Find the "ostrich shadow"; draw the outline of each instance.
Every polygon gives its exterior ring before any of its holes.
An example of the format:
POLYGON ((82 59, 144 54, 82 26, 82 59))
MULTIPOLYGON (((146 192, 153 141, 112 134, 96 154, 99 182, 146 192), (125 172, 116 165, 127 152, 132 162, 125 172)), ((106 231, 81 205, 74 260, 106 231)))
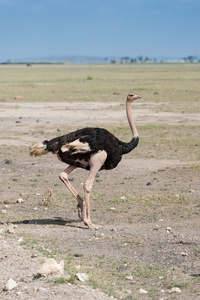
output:
POLYGON ((29 219, 18 221, 14 221, 10 223, 18 225, 22 224, 25 225, 54 225, 65 226, 72 227, 76 228, 87 229, 87 227, 82 226, 79 224, 76 223, 80 223, 83 221, 69 219, 65 219, 58 217, 53 217, 55 218, 41 219, 29 219))

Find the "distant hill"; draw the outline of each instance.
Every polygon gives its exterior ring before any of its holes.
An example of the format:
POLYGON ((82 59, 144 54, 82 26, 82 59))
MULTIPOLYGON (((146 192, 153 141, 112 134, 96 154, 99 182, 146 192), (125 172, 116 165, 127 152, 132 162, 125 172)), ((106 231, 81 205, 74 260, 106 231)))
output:
POLYGON ((110 62, 111 58, 107 58, 96 56, 82 56, 68 55, 66 55, 61 56, 57 56, 37 57, 30 57, 18 59, 9 60, 6 62, 4 63, 65 63, 78 64, 85 63, 89 64, 96 63, 101 63, 110 62))

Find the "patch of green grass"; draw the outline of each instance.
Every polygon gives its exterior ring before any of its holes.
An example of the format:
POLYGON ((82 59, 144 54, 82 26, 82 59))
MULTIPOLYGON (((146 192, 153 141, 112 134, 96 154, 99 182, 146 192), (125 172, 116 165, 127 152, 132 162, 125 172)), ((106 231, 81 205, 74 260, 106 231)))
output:
MULTIPOLYGON (((32 239, 29 238, 29 239, 25 237, 25 239, 21 242, 20 243, 21 246, 24 246, 29 248, 30 249, 35 249, 38 244, 38 242, 36 240, 32 239)), ((24 238, 24 234, 20 234, 22 235, 20 236, 24 238)))
POLYGON ((200 248, 196 248, 195 247, 194 252, 196 256, 200 256, 200 248))
MULTIPOLYGON (((142 203, 145 203, 145 205, 149 204, 150 205, 162 206, 165 205, 181 203, 189 203, 190 201, 188 197, 184 195, 180 195, 178 198, 174 195, 154 192, 150 193, 147 194, 149 195, 144 195, 139 197, 135 196, 133 197, 134 201, 142 203)), ((165 189, 164 187, 163 191, 167 191, 168 193, 168 189, 165 189)))
POLYGON ((15 137, 11 136, 3 136, 2 139, 11 140, 16 140, 21 139, 19 137, 13 136, 15 137))
MULTIPOLYGON (((143 125, 137 125, 140 137, 139 143, 136 149, 123 158, 130 157, 138 157, 153 158, 151 157, 159 158, 163 158, 163 150, 165 153, 165 159, 176 159, 186 161, 186 160, 195 161, 199 161, 200 157, 199 150, 200 141, 199 132, 199 126, 191 125, 179 125, 157 124, 147 124, 143 125)), ((129 126, 124 124, 120 125, 115 124, 115 125, 106 126, 107 129, 114 134, 121 140, 125 142, 130 141, 131 137, 130 130, 129 126)))
POLYGON ((119 298, 123 298, 127 296, 127 291, 131 290, 134 295, 137 295, 138 291, 141 286, 150 291, 152 295, 157 293, 158 290, 163 289, 161 288, 170 290, 172 287, 176 286, 184 289, 190 285, 190 278, 186 275, 180 272, 175 271, 151 265, 136 264, 125 261, 117 261, 110 258, 101 258, 101 260, 92 263, 86 266, 82 266, 82 270, 89 275, 89 282, 85 283, 95 288, 100 289, 109 295, 119 298), (126 278, 132 275, 132 279, 128 279, 126 278), (153 287, 152 282, 154 282, 153 287))
POLYGON ((57 284, 66 284, 68 283, 75 284, 75 282, 76 280, 74 275, 72 275, 68 278, 69 277, 58 277, 54 279, 54 283, 57 284))
POLYGON ((108 202, 110 204, 118 204, 124 201, 122 200, 121 200, 119 196, 115 195, 117 196, 115 196, 111 199, 108 199, 107 203, 108 202))
MULTIPOLYGON (((40 180, 36 178, 30 178, 29 181, 32 182, 38 182, 40 180)), ((36 176, 37 176, 37 175, 36 174, 36 176)))
POLYGON ((133 247, 131 246, 144 246, 144 242, 136 239, 128 239, 124 241, 122 245, 119 246, 119 248, 129 246, 133 247))
POLYGON ((56 250, 52 250, 46 247, 42 246, 43 247, 37 247, 37 250, 41 253, 46 257, 55 257, 56 253, 56 250))
MULTIPOLYGON (((138 128, 140 135, 139 151, 140 157, 150 157, 163 158, 163 149, 165 152, 165 158, 168 159, 174 158, 173 159, 197 161, 199 158, 199 149, 196 145, 200 144, 200 140, 198 132, 199 131, 198 126, 174 125, 160 125, 148 124, 143 126, 139 126, 138 128)), ((135 154, 137 155, 137 151, 135 154)))
POLYGON ((154 277, 156 276, 156 278, 161 271, 161 268, 157 267, 158 266, 148 265, 139 265, 139 264, 134 266, 132 271, 131 274, 132 275, 135 277, 149 278, 154 277))
POLYGON ((126 180, 130 181, 128 180, 134 180, 135 178, 135 176, 129 176, 125 177, 122 179, 126 180))

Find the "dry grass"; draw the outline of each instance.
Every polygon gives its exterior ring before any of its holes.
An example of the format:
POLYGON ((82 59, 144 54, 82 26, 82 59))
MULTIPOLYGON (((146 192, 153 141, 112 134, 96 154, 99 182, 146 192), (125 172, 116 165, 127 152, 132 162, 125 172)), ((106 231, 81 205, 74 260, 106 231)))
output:
POLYGON ((161 108, 164 111, 180 111, 195 112, 199 111, 199 100, 200 88, 199 84, 200 76, 198 64, 157 64, 109 65, 33 65, 30 69, 23 65, 0 65, 0 101, 34 101, 121 101, 129 91, 136 91, 142 95, 144 102, 149 103, 149 102, 162 103, 161 108), (23 96, 23 99, 13 99, 18 95, 23 96), (93 79, 88 81, 88 77, 93 79))

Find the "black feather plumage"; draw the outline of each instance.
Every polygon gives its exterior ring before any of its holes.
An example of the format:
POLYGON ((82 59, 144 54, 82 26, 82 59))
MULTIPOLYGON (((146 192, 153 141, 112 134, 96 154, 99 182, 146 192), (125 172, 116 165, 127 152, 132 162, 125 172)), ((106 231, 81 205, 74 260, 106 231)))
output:
POLYGON ((62 161, 70 165, 72 165, 86 169, 90 170, 89 160, 91 155, 100 151, 104 150, 107 154, 107 158, 104 164, 101 169, 105 169, 107 170, 115 168, 122 159, 122 155, 127 153, 137 146, 140 137, 134 137, 130 143, 125 143, 116 138, 114 135, 105 129, 101 128, 91 128, 87 127, 53 139, 49 141, 42 142, 46 145, 46 149, 51 152, 56 153, 60 159, 62 161), (88 149, 82 149, 74 146, 74 143, 76 146, 76 142, 81 144, 88 145, 88 149), (63 146, 67 146, 67 151, 63 151, 63 146))

